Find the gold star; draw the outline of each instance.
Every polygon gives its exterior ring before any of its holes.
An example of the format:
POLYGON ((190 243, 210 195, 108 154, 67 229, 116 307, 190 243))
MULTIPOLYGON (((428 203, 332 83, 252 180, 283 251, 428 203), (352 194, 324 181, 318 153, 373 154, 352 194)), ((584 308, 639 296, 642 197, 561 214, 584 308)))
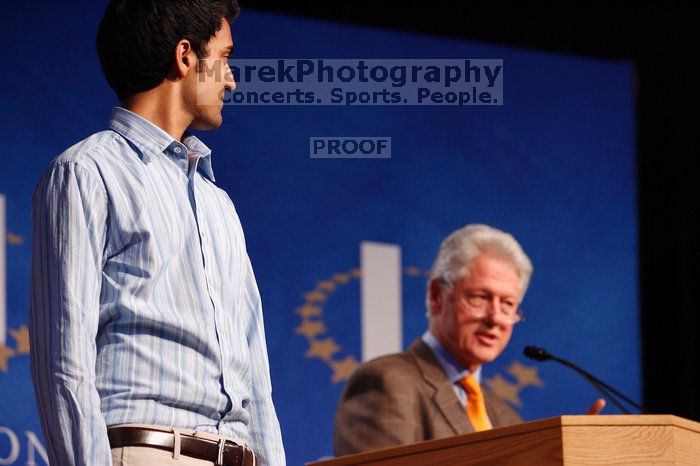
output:
POLYGON ((26 325, 22 325, 19 329, 9 329, 9 332, 16 342, 16 350, 17 354, 29 354, 30 350, 29 335, 28 329, 26 325))
POLYGON ((325 301, 326 299, 326 295, 321 292, 317 291, 314 291, 307 293, 304 295, 306 300, 310 302, 316 303, 320 303, 325 301))
POLYGON ((517 407, 522 407, 522 402, 518 396, 519 390, 518 386, 509 382, 503 378, 500 374, 496 374, 495 376, 487 380, 486 383, 499 397, 517 407))
POLYGON ((8 231, 7 234, 7 240, 9 244, 14 245, 21 245, 23 242, 23 238, 20 236, 12 233, 8 231))
POLYGON ((310 304, 306 304, 296 309, 296 313, 305 318, 316 317, 322 315, 322 308, 318 306, 310 304))
POLYGON ((417 268, 419 267, 412 266, 405 269, 405 272, 407 275, 416 277, 421 275, 422 274, 421 269, 417 268))
POLYGON ((544 387, 545 385, 543 381, 539 378, 537 368, 524 365, 517 361, 512 362, 505 371, 517 379, 518 385, 522 388, 528 386, 544 387))
POLYGON ((330 337, 324 340, 317 340, 313 341, 305 354, 306 357, 309 358, 317 357, 325 361, 329 360, 332 356, 341 350, 341 347, 336 344, 334 338, 330 337))
POLYGON ((326 332, 327 330, 323 322, 306 320, 300 326, 295 329, 295 333, 306 336, 308 338, 313 338, 318 335, 326 332))
POLYGON ((335 273, 337 274, 333 275, 332 279, 338 283, 341 284, 347 283, 350 279, 351 278, 348 274, 340 273, 335 273))
POLYGON ((352 374, 360 365, 354 356, 350 355, 342 360, 338 361, 333 361, 329 363, 334 372, 331 381, 334 383, 338 383, 345 380, 349 379, 352 374))
POLYGON ((317 289, 320 289, 326 291, 334 291, 336 287, 336 286, 333 281, 328 280, 324 280, 317 283, 317 289))
POLYGON ((9 369, 8 368, 8 360, 16 354, 13 349, 4 345, 0 344, 0 369, 3 373, 7 373, 9 369))
POLYGON ((361 276, 361 272, 360 269, 355 268, 350 270, 350 273, 353 277, 358 278, 361 276))

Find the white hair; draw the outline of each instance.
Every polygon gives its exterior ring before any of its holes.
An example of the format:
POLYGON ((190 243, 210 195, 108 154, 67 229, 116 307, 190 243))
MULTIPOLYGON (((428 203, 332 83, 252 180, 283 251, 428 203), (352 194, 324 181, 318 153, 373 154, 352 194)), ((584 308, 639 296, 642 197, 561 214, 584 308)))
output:
MULTIPOLYGON (((526 293, 533 270, 532 263, 519 244, 512 235, 487 225, 479 224, 471 224, 456 230, 443 240, 430 273, 430 282, 434 279, 442 279, 449 284, 469 275, 471 262, 483 254, 491 255, 508 261, 514 266, 520 279, 521 298, 526 293)), ((430 287, 428 283, 426 295, 426 304, 429 315, 430 313, 430 287)))

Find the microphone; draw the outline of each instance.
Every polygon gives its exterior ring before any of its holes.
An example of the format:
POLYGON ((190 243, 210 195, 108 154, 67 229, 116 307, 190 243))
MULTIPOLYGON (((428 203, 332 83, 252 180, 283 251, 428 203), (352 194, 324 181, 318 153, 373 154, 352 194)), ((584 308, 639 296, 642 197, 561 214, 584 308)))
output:
POLYGON ((531 359, 536 360, 542 362, 551 359, 552 357, 545 349, 533 346, 526 346, 524 349, 524 355, 531 359))
POLYGON ((581 375, 599 392, 606 398, 610 400, 618 409, 625 414, 630 414, 630 411, 623 406, 613 395, 614 394, 646 415, 651 413, 646 408, 636 403, 615 389, 596 377, 569 361, 551 354, 544 349, 534 346, 528 346, 524 348, 524 355, 529 358, 541 362, 549 360, 553 360, 573 369, 581 375))

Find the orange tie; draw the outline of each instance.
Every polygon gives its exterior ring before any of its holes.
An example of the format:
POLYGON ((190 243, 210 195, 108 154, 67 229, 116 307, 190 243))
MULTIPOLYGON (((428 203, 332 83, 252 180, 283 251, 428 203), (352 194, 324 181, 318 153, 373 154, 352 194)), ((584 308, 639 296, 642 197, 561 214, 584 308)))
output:
POLYGON ((484 398, 479 383, 471 373, 460 380, 460 385, 464 388, 467 393, 467 400, 466 413, 475 431, 484 431, 492 428, 486 409, 484 398))

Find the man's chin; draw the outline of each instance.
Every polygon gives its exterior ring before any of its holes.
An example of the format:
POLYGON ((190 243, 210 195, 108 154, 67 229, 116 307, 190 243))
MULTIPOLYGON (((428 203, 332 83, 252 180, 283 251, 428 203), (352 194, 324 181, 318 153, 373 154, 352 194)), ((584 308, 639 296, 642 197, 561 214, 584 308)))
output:
POLYGON ((218 116, 214 117, 196 119, 190 126, 192 128, 196 130, 205 131, 219 129, 224 121, 220 113, 218 116))
POLYGON ((502 351, 498 348, 494 347, 480 347, 478 348, 473 348, 469 351, 470 355, 469 360, 474 363, 480 366, 489 363, 493 361, 500 355, 502 351))

